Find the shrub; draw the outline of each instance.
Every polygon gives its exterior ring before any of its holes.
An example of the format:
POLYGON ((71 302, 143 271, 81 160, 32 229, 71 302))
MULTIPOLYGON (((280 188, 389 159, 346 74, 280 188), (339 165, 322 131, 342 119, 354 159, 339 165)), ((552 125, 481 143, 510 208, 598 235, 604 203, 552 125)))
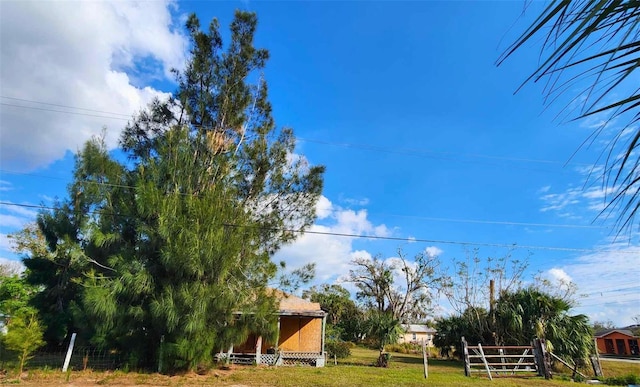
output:
POLYGON ((352 343, 332 340, 328 340, 325 347, 329 357, 333 358, 334 356, 337 358, 346 358, 351 355, 350 347, 352 343))
POLYGON ((625 376, 610 377, 606 378, 600 378, 604 383, 608 385, 619 385, 623 386, 640 384, 640 376, 632 374, 629 374, 625 376))
POLYGON ((393 344, 389 344, 385 347, 385 351, 401 353, 406 354, 410 354, 421 353, 421 346, 418 344, 409 343, 405 342, 406 343, 393 344))

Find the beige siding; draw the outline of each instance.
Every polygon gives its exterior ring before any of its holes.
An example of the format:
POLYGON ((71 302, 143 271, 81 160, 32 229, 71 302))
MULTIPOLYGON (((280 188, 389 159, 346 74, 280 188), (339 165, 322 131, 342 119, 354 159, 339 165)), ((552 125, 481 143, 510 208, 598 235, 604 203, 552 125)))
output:
POLYGON ((433 346, 433 333, 415 333, 415 338, 413 333, 404 333, 400 338, 398 342, 401 343, 421 343, 424 339, 428 346, 433 346))
POLYGON ((321 352, 322 318, 316 318, 291 316, 283 317, 280 320, 280 336, 278 348, 283 351, 302 352, 321 352))

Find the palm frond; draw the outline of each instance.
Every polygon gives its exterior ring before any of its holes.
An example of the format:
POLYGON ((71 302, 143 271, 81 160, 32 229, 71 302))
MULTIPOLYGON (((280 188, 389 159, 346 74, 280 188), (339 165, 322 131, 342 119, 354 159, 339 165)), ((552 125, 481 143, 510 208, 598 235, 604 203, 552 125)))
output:
POLYGON ((607 115, 601 127, 596 129, 591 138, 601 135, 614 119, 635 113, 632 119, 624 126, 618 129, 618 133, 610 143, 611 149, 601 184, 615 188, 608 198, 607 212, 618 210, 618 232, 635 225, 634 218, 640 205, 640 192, 635 184, 640 173, 640 154, 634 153, 635 148, 640 145, 640 128, 635 126, 640 118, 640 89, 636 89, 637 80, 637 70, 640 66, 640 0, 558 0, 550 3, 534 21, 497 60, 498 66, 536 36, 545 35, 540 54, 541 63, 520 86, 518 90, 528 83, 547 79, 545 103, 555 103, 558 98, 579 86, 579 92, 562 111, 580 109, 573 119, 578 119, 603 114, 607 115), (633 130, 635 134, 623 145, 618 141, 627 128, 633 130))

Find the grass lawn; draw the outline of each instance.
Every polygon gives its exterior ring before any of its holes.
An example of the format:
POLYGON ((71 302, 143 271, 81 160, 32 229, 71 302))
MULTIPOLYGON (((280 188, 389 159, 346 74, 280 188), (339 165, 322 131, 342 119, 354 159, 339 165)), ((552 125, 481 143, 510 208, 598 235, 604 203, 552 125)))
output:
MULTIPOLYGON (((52 385, 83 386, 108 385, 132 386, 137 385, 170 386, 210 385, 231 386, 424 386, 492 386, 496 387, 517 386, 567 386, 576 384, 558 377, 548 381, 541 378, 495 378, 490 382, 486 376, 465 377, 461 363, 456 361, 429 359, 429 378, 424 380, 421 355, 401 354, 393 353, 389 368, 385 369, 370 366, 378 356, 376 351, 360 348, 353 348, 351 357, 337 361, 339 365, 334 365, 332 360, 325 368, 299 367, 275 367, 235 366, 228 370, 212 370, 207 375, 188 374, 172 376, 140 373, 76 371, 72 372, 68 376, 58 371, 31 370, 21 384, 29 386, 52 385)), ((605 376, 640 374, 640 364, 606 361, 602 365, 605 376)), ((0 383, 9 383, 10 379, 3 379, 0 383)))

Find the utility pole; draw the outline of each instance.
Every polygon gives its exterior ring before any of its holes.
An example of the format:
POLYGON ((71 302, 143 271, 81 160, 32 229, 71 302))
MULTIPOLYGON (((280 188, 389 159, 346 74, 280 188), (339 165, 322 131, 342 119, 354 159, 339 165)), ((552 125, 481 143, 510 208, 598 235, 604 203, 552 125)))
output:
POLYGON ((490 327, 494 341, 494 345, 498 345, 496 333, 495 307, 495 283, 492 278, 489 283, 489 309, 490 323, 490 327))

